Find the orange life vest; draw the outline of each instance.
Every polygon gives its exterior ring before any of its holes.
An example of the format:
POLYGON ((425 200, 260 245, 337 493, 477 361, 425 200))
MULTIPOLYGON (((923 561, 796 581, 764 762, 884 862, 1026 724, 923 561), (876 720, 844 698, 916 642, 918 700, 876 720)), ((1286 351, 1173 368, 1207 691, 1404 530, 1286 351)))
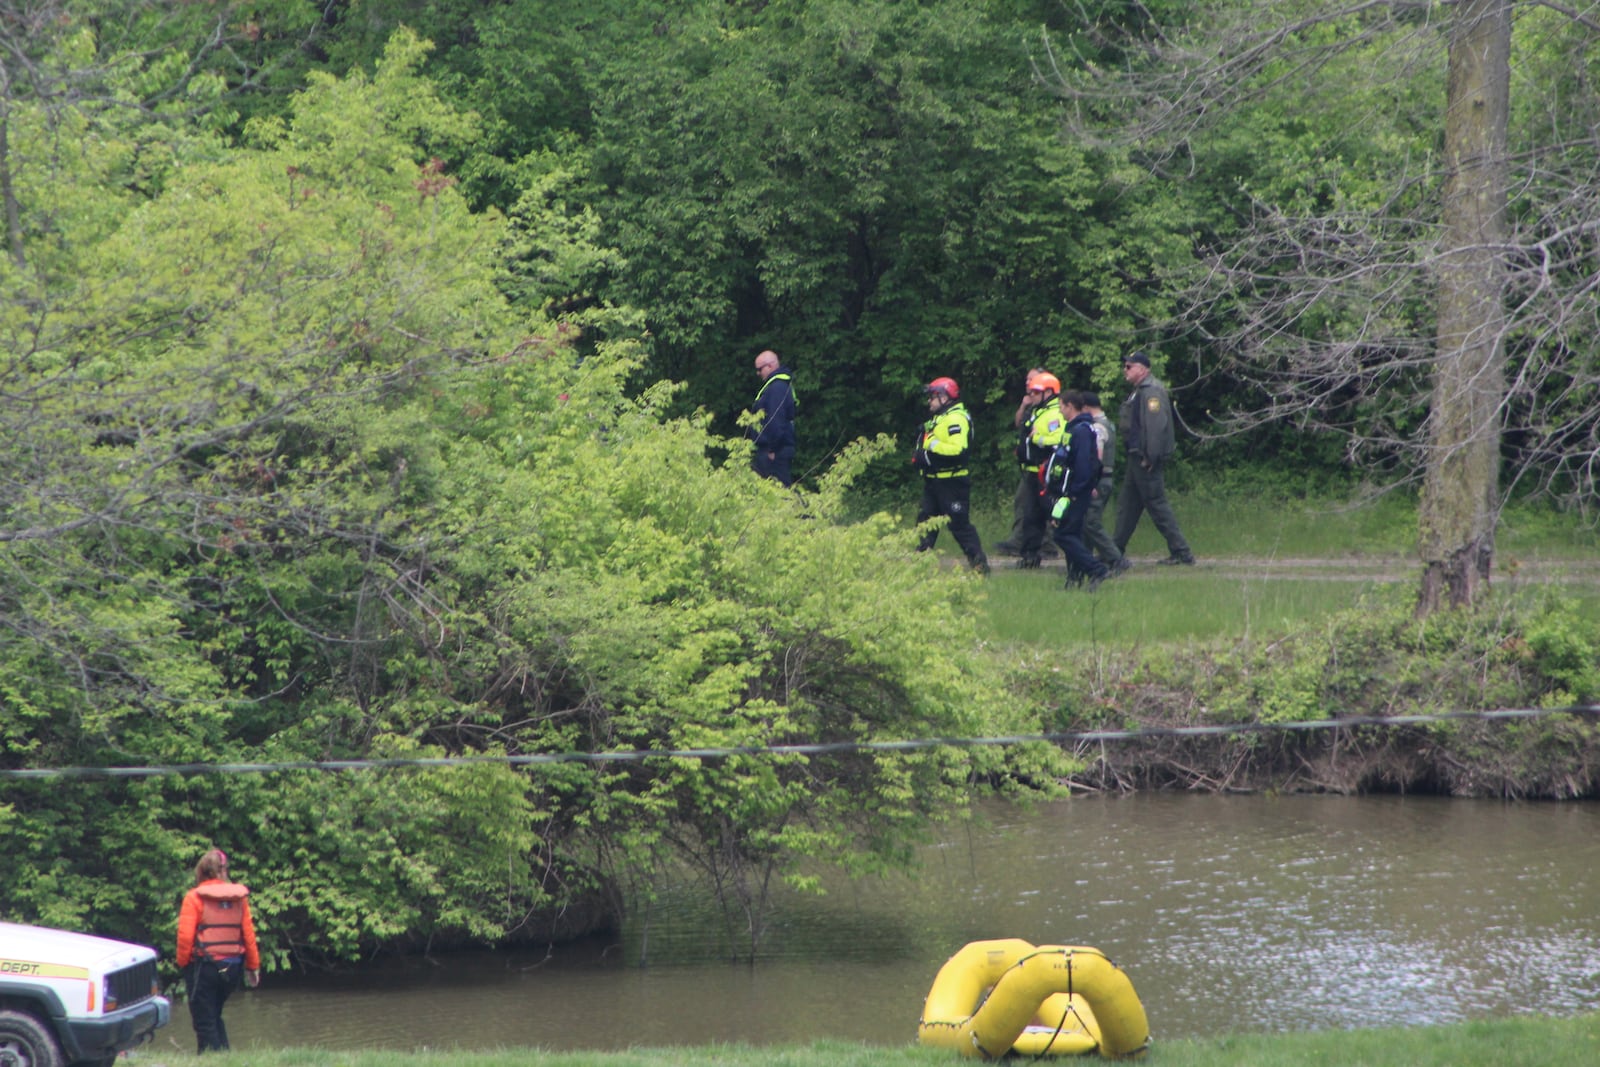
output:
POLYGON ((195 951, 200 956, 215 961, 243 957, 246 951, 242 929, 245 903, 249 890, 241 884, 220 882, 200 885, 196 891, 202 903, 202 910, 195 934, 195 951))

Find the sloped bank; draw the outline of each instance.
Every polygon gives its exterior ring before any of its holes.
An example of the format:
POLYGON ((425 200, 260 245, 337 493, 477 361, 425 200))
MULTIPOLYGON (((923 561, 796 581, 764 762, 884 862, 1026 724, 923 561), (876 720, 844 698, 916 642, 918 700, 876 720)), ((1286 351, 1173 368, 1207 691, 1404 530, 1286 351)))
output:
POLYGON ((1555 597, 1538 605, 1413 618, 1408 604, 1339 614, 1317 628, 1272 641, 1107 654, 1087 687, 1056 708, 1052 728, 1064 731, 1151 730, 1147 738, 1079 743, 1074 750, 1086 768, 1070 781, 1076 788, 1100 790, 1169 789, 1236 791, 1404 792, 1471 797, 1576 799, 1600 795, 1600 628, 1555 597), (1538 715, 1512 719, 1458 717, 1423 725, 1363 725, 1303 729, 1295 724, 1419 715, 1450 715, 1502 709, 1533 709, 1538 715), (1255 730, 1205 735, 1161 734, 1166 728, 1250 724, 1255 730))
POLYGON ((1191 738, 1171 737, 1109 743, 1079 752, 1088 765, 1068 783, 1079 790, 1179 789, 1221 792, 1323 792, 1343 794, 1400 793, 1517 799, 1593 799, 1600 796, 1600 733, 1594 710, 1581 714, 1558 713, 1534 722, 1456 722, 1441 726, 1359 726, 1318 731, 1191 738))

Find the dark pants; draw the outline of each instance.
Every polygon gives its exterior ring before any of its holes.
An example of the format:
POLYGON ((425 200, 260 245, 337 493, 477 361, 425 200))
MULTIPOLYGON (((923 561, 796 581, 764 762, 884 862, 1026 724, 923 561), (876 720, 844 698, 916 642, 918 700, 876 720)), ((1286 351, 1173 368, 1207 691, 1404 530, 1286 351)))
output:
POLYGON ((1039 483, 1036 475, 1031 475, 1031 493, 1023 502, 1022 536, 1019 542, 1019 553, 1025 563, 1035 563, 1040 559, 1042 545, 1047 537, 1051 503, 1050 499, 1038 492, 1039 483))
POLYGON ((1124 552, 1143 513, 1147 511, 1156 527, 1166 541, 1170 556, 1182 559, 1192 559, 1192 552, 1181 532, 1165 492, 1162 464, 1156 463, 1147 470, 1138 459, 1130 457, 1120 490, 1114 539, 1119 552, 1124 552))
POLYGON ((1103 515, 1113 489, 1113 479, 1109 474, 1100 479, 1095 495, 1090 499, 1084 525, 1083 537, 1087 545, 1101 561, 1114 566, 1121 560, 1123 553, 1104 528, 1103 515))
MULTIPOLYGON (((949 531, 974 567, 988 564, 978 535, 970 520, 970 477, 933 478, 925 476, 919 512, 917 520, 919 524, 937 516, 949 516, 949 531)), ((933 530, 924 535, 918 546, 919 552, 931 549, 937 540, 938 530, 933 530)))
MULTIPOLYGON (((1025 527, 1029 514, 1037 505, 1041 498, 1039 493, 1040 483, 1037 471, 1023 471, 1013 501, 1013 526, 1005 541, 1021 554, 1025 536, 1025 527)), ((1040 529, 1040 547, 1035 551, 1044 556, 1053 557, 1055 552, 1046 539, 1044 529, 1040 529)))
POLYGON ((786 487, 791 486, 793 479, 791 468, 796 446, 787 446, 773 450, 770 459, 768 449, 757 446, 752 456, 751 467, 758 475, 776 480, 786 487))
POLYGON ((1019 481, 1013 504, 1013 525, 1007 539, 1011 544, 1020 546, 1022 542, 1024 524, 1030 500, 1037 495, 1039 483, 1037 473, 1024 471, 1019 481))
POLYGON ((243 960, 236 959, 222 965, 203 958, 191 963, 186 976, 188 1002, 200 1054, 210 1050, 227 1051, 230 1047, 222 1016, 223 1007, 230 994, 240 986, 243 976, 243 960))
POLYGON ((1105 578, 1109 573, 1109 567, 1095 558, 1086 545, 1083 536, 1085 522, 1090 505, 1088 499, 1076 499, 1069 504, 1054 531, 1053 540, 1060 548, 1068 564, 1069 574, 1080 575, 1090 578, 1105 578))

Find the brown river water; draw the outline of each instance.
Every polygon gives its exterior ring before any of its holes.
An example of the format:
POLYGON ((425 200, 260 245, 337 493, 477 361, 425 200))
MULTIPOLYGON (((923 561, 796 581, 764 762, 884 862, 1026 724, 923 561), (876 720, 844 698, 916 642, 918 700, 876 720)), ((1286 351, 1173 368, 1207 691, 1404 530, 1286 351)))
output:
MULTIPOLYGON (((233 1047, 609 1049, 716 1042, 803 1043, 825 1038, 889 1045, 913 1043, 923 999, 941 962, 968 941, 1001 937, 1100 948, 1126 971, 1146 1009, 1155 1040, 1223 1034, 1430 1024, 1527 1013, 1566 1015, 1600 1008, 1600 804, 1502 803, 1418 797, 1212 796, 1146 794, 985 809, 986 826, 958 826, 924 852, 916 875, 855 881, 833 876, 825 897, 782 897, 756 963, 729 963, 719 914, 697 890, 674 891, 620 935, 539 951, 473 952, 383 961, 340 975, 268 974, 260 989, 235 995, 225 1013, 233 1047)), ((181 1004, 156 1046, 192 1048, 189 1016, 181 1004)))

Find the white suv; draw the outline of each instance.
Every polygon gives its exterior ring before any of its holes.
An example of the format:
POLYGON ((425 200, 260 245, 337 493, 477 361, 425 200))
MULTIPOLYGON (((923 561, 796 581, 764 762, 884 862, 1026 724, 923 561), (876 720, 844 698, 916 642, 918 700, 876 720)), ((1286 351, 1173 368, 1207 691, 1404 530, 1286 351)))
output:
POLYGON ((155 949, 110 939, 39 927, 0 922, 0 1067, 66 1067, 79 1064, 109 1067, 119 1053, 143 1043, 170 1020, 170 1002, 159 994, 155 949))

